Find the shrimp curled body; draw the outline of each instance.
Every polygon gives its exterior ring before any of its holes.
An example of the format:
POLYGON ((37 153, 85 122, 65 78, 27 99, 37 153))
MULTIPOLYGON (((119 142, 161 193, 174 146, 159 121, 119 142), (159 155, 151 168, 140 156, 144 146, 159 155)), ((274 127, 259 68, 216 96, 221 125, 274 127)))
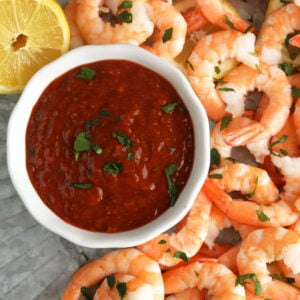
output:
MULTIPOLYGON (((269 227, 271 228, 258 229, 250 233, 242 242, 240 250, 237 256, 237 264, 240 274, 255 274, 259 282, 260 282, 262 291, 258 296, 274 300, 279 299, 300 299, 300 294, 299 290, 287 284, 272 278, 267 266, 267 264, 276 261, 281 260, 296 274, 300 272, 300 237, 299 233, 280 227, 269 227)), ((254 284, 252 279, 247 280, 246 289, 247 289, 254 293, 254 284)))
POLYGON ((198 287, 200 289, 208 289, 208 293, 214 300, 222 299, 241 300, 246 299, 244 287, 235 285, 236 276, 228 268, 221 264, 206 262, 203 263, 195 262, 182 267, 167 271, 163 274, 163 278, 165 287, 165 294, 177 293, 188 288, 198 287))
POLYGON ((126 43, 134 45, 138 45, 144 42, 152 33, 154 28, 153 24, 149 19, 146 13, 145 2, 144 0, 132 0, 132 7, 119 12, 119 5, 123 2, 119 1, 112 1, 106 0, 105 3, 110 11, 117 16, 126 11, 127 15, 131 15, 132 19, 126 22, 121 22, 121 24, 114 24, 114 26, 109 22, 104 22, 99 14, 104 6, 104 0, 80 0, 80 1, 77 7, 76 22, 81 33, 88 44, 126 43))
POLYGON ((130 248, 113 251, 106 254, 100 258, 86 264, 77 270, 73 275, 70 282, 65 291, 62 297, 62 300, 74 300, 80 299, 81 292, 81 288, 84 287, 88 288, 93 286, 109 275, 117 273, 126 274, 139 278, 152 287, 153 299, 158 300, 164 299, 164 287, 160 268, 157 262, 156 262, 135 248, 130 248))
POLYGON ((198 251, 202 245, 207 234, 208 230, 209 217, 211 209, 211 202, 202 191, 200 192, 191 209, 187 216, 185 225, 176 233, 163 233, 150 241, 138 246, 138 249, 145 253, 145 254, 159 262, 159 264, 166 266, 172 266, 178 264, 182 260, 173 255, 178 251, 184 252, 189 257, 194 256, 198 251))
POLYGON ((226 112, 225 110, 226 106, 215 87, 214 78, 216 70, 219 67, 220 63, 229 58, 234 58, 238 61, 242 62, 255 69, 258 64, 258 58, 252 54, 254 50, 255 35, 251 33, 243 34, 233 30, 223 30, 201 37, 190 56, 186 67, 188 78, 195 92, 200 99, 206 110, 209 117, 214 121, 218 121, 225 116, 226 112))

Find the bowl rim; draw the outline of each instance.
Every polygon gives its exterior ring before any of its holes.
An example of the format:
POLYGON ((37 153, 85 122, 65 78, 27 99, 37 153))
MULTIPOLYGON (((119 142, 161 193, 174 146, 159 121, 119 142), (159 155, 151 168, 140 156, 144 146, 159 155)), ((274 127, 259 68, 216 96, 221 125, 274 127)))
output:
POLYGON ((184 217, 191 207, 206 178, 209 168, 210 155, 209 144, 209 122, 205 111, 199 99, 194 92, 186 77, 172 64, 139 47, 125 44, 114 44, 112 45, 86 45, 71 50, 57 59, 43 67, 33 75, 20 96, 10 116, 7 129, 7 161, 8 169, 13 185, 30 214, 44 227, 71 242, 80 246, 92 248, 120 248, 136 246, 145 242, 170 229, 184 217), (53 80, 73 68, 97 61, 110 59, 125 60, 131 61, 150 69, 164 77, 171 83, 176 90, 188 109, 193 123, 195 148, 194 155, 194 161, 190 175, 186 184, 177 199, 176 204, 161 215, 147 224, 132 230, 116 233, 105 233, 93 232, 76 227, 64 221, 48 208, 40 198, 32 185, 27 173, 26 162, 25 140, 27 125, 33 107, 42 92, 53 80))

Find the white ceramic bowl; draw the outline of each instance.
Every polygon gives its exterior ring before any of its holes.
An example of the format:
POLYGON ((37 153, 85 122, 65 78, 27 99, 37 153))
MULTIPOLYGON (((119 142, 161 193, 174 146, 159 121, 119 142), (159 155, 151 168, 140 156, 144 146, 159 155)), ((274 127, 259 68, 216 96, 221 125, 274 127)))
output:
POLYGON ((209 125, 206 113, 201 104, 184 75, 174 66, 163 60, 138 47, 126 45, 104 45, 102 46, 86 46, 75 49, 67 53, 38 71, 27 84, 11 115, 8 126, 7 147, 7 159, 9 171, 13 184, 28 210, 39 223, 53 232, 78 245, 93 248, 131 247, 142 243, 169 229, 182 219, 191 207, 195 198, 205 179, 209 168, 209 125), (26 169, 25 138, 27 125, 33 107, 48 84, 67 71, 77 66, 101 60, 122 59, 135 62, 148 68, 160 74, 171 82, 184 102, 190 113, 194 128, 195 150, 193 167, 187 183, 177 199, 176 204, 152 222, 133 230, 119 233, 100 233, 83 230, 66 223, 52 212, 39 197, 31 183, 26 169))

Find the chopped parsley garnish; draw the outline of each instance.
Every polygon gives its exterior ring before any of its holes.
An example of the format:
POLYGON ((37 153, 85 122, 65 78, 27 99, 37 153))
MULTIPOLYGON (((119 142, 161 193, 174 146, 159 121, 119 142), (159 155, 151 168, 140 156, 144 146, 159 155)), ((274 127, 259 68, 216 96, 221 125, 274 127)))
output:
POLYGON ((216 148, 211 148, 210 153, 210 163, 211 167, 213 165, 220 166, 220 165, 221 156, 219 152, 216 148))
POLYGON ((186 60, 186 64, 189 65, 189 66, 194 72, 194 67, 190 61, 188 60, 186 60))
POLYGON ((171 27, 167 29, 166 29, 162 38, 163 43, 167 42, 167 41, 171 40, 173 32, 173 28, 171 27))
POLYGON ((122 12, 116 15, 116 16, 121 22, 126 23, 132 23, 133 17, 132 13, 131 13, 126 10, 122 12))
POLYGON ((294 67, 292 63, 284 62, 285 63, 281 63, 277 66, 288 76, 294 74, 296 72, 296 68, 294 67))
POLYGON ((177 198, 178 192, 176 187, 171 178, 171 177, 177 170, 177 165, 175 164, 171 164, 171 165, 165 168, 165 174, 167 182, 168 187, 168 191, 170 198, 170 206, 174 206, 177 198))
POLYGON ((162 239, 162 240, 159 241, 158 244, 166 244, 167 242, 167 241, 162 239))
POLYGON ((291 37, 293 37, 294 34, 288 34, 285 40, 284 44, 288 52, 289 56, 289 57, 291 60, 295 60, 299 53, 299 49, 296 49, 298 48, 292 46, 289 41, 291 37))
POLYGON ((115 277, 113 274, 111 275, 109 275, 106 277, 107 283, 110 289, 112 289, 114 286, 116 282, 115 277))
MULTIPOLYGON (((281 155, 273 151, 273 147, 278 144, 281 143, 285 142, 287 139, 287 135, 282 135, 279 139, 271 143, 268 147, 268 149, 272 155, 276 156, 280 156, 281 155)), ((282 155, 285 156, 288 154, 286 150, 282 149, 279 150, 282 155)))
POLYGON ((218 179, 222 179, 223 177, 223 175, 221 174, 209 174, 208 176, 209 178, 218 179))
POLYGON ((130 151, 131 147, 134 145, 133 141, 132 141, 121 131, 114 131, 112 135, 113 137, 117 139, 119 143, 125 147, 127 151, 130 151))
POLYGON ((270 221, 270 219, 264 212, 260 210, 256 210, 256 213, 260 221, 264 222, 269 221, 270 221))
POLYGON ((128 1, 124 1, 116 8, 119 10, 128 8, 132 8, 133 4, 131 0, 126 0, 128 1))
POLYGON ((249 198, 254 197, 256 192, 256 190, 258 183, 258 176, 256 176, 255 182, 255 186, 253 190, 254 191, 251 191, 248 195, 249 198))
POLYGON ((136 156, 136 154, 132 152, 129 152, 127 156, 127 159, 130 160, 134 160, 136 156))
POLYGON ((226 23, 230 28, 231 29, 235 30, 236 29, 234 25, 231 21, 227 15, 225 15, 225 21, 226 23))
POLYGON ((87 253, 85 251, 81 251, 80 254, 83 258, 84 257, 85 260, 88 261, 89 261, 89 257, 87 253))
POLYGON ((215 66, 214 70, 215 68, 215 73, 218 74, 222 73, 221 72, 221 70, 219 66, 215 66))
POLYGON ((186 262, 186 264, 189 260, 188 256, 186 255, 187 254, 181 251, 176 251, 173 256, 175 258, 179 258, 186 262))
POLYGON ((256 275, 257 274, 251 273, 247 273, 249 274, 246 274, 238 276, 235 282, 235 286, 240 285, 244 286, 245 279, 246 280, 250 278, 252 279, 255 285, 255 295, 257 295, 261 294, 262 290, 261 284, 260 283, 256 275))
POLYGON ((294 86, 292 86, 292 96, 295 98, 300 98, 300 89, 294 86))
POLYGON ((106 173, 110 174, 115 175, 119 173, 123 170, 123 167, 122 163, 108 162, 110 163, 108 163, 103 167, 103 171, 106 173))
POLYGON ((99 126, 103 126, 103 123, 96 119, 94 120, 90 120, 86 122, 85 127, 86 136, 89 136, 89 133, 88 132, 91 127, 96 125, 99 126))
POLYGON ((133 19, 133 15, 127 10, 125 9, 132 8, 133 4, 131 0, 127 0, 125 1, 124 1, 118 6, 116 16, 121 22, 126 23, 132 23, 133 19))
POLYGON ((228 92, 234 92, 236 91, 232 88, 225 87, 221 88, 223 87, 219 88, 218 89, 218 90, 228 92))
POLYGON ((127 286, 126 282, 118 282, 116 285, 116 287, 119 293, 120 298, 123 299, 125 297, 127 290, 127 286))
POLYGON ((102 109, 99 114, 99 118, 103 118, 110 115, 110 111, 107 109, 102 109))
MULTIPOLYGON (((241 32, 242 31, 238 29, 233 25, 235 24, 231 21, 227 15, 225 15, 225 22, 230 28, 231 29, 236 30, 241 32)), ((250 31, 253 27, 253 25, 249 25, 243 33, 246 33, 250 31)))
POLYGON ((226 128, 227 128, 229 124, 232 120, 231 117, 227 116, 226 116, 222 118, 220 127, 220 131, 221 131, 226 128))
POLYGON ((89 80, 93 79, 96 74, 96 71, 87 67, 83 67, 80 69, 80 73, 81 74, 77 75, 77 78, 88 80, 89 80))
POLYGON ((292 284, 294 284, 296 282, 295 278, 291 277, 286 277, 286 279, 287 283, 292 284))
POLYGON ((93 187, 94 185, 91 183, 84 183, 78 182, 74 182, 69 185, 75 188, 82 189, 89 189, 93 187))
POLYGON ((78 134, 74 142, 74 146, 75 160, 78 160, 79 156, 79 154, 82 152, 94 150, 97 154, 101 154, 102 153, 102 149, 97 145, 92 143, 89 138, 89 133, 86 131, 78 134))
POLYGON ((81 295, 84 296, 87 300, 91 300, 94 298, 88 293, 88 289, 84 286, 82 288, 81 286, 80 292, 81 290, 81 295))
POLYGON ((225 160, 227 160, 233 163, 236 163, 238 161, 232 157, 226 157, 225 160))
POLYGON ((169 114, 170 113, 174 111, 178 104, 178 102, 174 102, 174 103, 167 104, 161 107, 162 111, 164 111, 164 112, 169 114))

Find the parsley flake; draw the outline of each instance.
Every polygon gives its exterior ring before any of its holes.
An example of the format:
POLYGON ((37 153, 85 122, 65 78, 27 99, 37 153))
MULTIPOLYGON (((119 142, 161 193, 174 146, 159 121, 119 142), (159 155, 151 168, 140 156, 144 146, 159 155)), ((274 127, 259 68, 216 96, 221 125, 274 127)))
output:
POLYGON ((220 87, 222 88, 218 88, 218 90, 228 92, 235 92, 235 89, 227 87, 222 87, 224 88, 220 87))
POLYGON ((270 218, 261 210, 256 210, 256 213, 260 221, 264 222, 269 221, 270 221, 270 218))
POLYGON ((166 29, 162 38, 163 43, 167 42, 167 41, 171 40, 173 32, 173 28, 171 27, 167 29, 166 29))
POLYGON ((231 117, 227 116, 226 116, 222 118, 220 127, 220 131, 221 131, 226 128, 227 128, 229 124, 232 120, 231 117))
POLYGON ((216 148, 211 148, 210 153, 210 163, 211 167, 213 165, 220 166, 221 156, 219 152, 216 148))
POLYGON ((127 291, 127 286, 126 282, 118 282, 116 286, 117 289, 119 293, 119 296, 122 298, 120 299, 124 299, 125 296, 127 291))
POLYGON ((168 114, 173 112, 177 106, 178 104, 178 102, 174 102, 174 103, 167 104, 161 107, 162 111, 168 114))
POLYGON ((235 282, 235 286, 240 285, 244 286, 244 282, 251 277, 255 285, 255 295, 257 295, 261 294, 262 290, 262 288, 260 283, 256 275, 257 274, 251 273, 247 273, 249 274, 246 274, 238 276, 235 282))
POLYGON ((218 179, 222 179, 223 177, 223 175, 222 174, 218 174, 214 173, 216 174, 209 174, 208 176, 209 178, 218 179))
POLYGON ((84 183, 78 182, 74 182, 70 184, 70 186, 76 188, 80 189, 84 189, 84 190, 92 188, 94 185, 91 183, 84 183))
POLYGON ((116 280, 115 281, 115 277, 112 273, 112 275, 109 275, 106 277, 107 283, 110 289, 112 289, 114 287, 116 280))
MULTIPOLYGON (((273 151, 273 147, 278 144, 280 143, 284 143, 287 139, 288 138, 287 135, 282 135, 279 139, 271 143, 268 147, 268 149, 272 155, 276 156, 280 156, 280 154, 276 153, 277 152, 273 151)), ((283 156, 287 155, 287 151, 283 149, 278 150, 280 151, 280 152, 283 156)))
POLYGON ((93 79, 96 75, 96 71, 87 67, 83 67, 80 69, 80 73, 81 74, 77 75, 77 78, 88 80, 89 80, 93 79))
POLYGON ((110 174, 115 175, 119 173, 123 170, 123 166, 122 163, 118 163, 110 162, 108 163, 103 167, 103 171, 106 173, 110 174))
POLYGON ((186 264, 189 260, 188 256, 186 255, 187 254, 181 251, 176 251, 173 256, 175 258, 179 258, 186 262, 186 264))
POLYGON ((177 165, 175 164, 171 164, 171 165, 165 168, 165 174, 167 182, 168 187, 168 191, 170 198, 170 206, 174 206, 177 198, 178 192, 176 187, 171 178, 171 177, 177 170, 177 165))

